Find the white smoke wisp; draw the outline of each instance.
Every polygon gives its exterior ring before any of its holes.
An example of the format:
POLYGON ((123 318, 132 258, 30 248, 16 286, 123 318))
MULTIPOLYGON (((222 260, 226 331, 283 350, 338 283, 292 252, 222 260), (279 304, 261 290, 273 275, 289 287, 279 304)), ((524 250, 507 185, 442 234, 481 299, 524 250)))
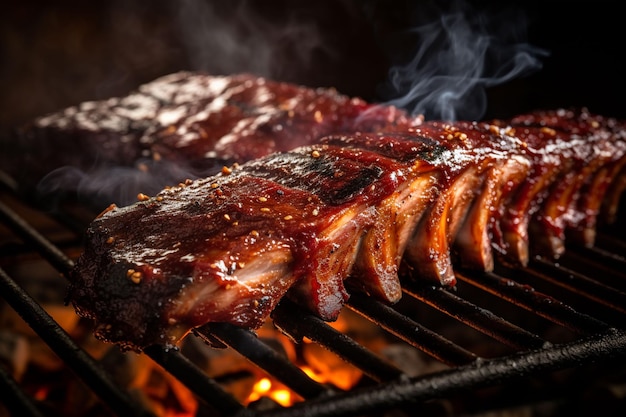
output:
POLYGON ((385 95, 392 98, 385 103, 407 109, 414 114, 423 114, 428 119, 455 120, 478 120, 484 115, 487 105, 486 89, 538 71, 542 66, 541 58, 548 55, 547 51, 529 44, 525 40, 525 16, 514 10, 505 11, 499 16, 492 16, 469 9, 466 5, 455 3, 452 11, 444 12, 437 20, 418 26, 411 32, 418 38, 418 48, 411 60, 406 64, 395 66, 390 69, 385 95))
MULTIPOLYGON (((65 198, 76 199, 94 209, 101 210, 113 203, 119 206, 125 206, 136 202, 138 194, 155 195, 166 186, 174 186, 187 179, 195 179, 199 177, 208 175, 172 161, 161 161, 157 163, 147 160, 138 162, 133 166, 95 164, 91 167, 82 167, 67 165, 55 169, 43 177, 36 186, 37 194, 46 200, 45 204, 52 209, 65 198)), ((212 169, 210 175, 218 170, 212 169)))
POLYGON ((277 79, 288 79, 310 67, 316 51, 322 50, 327 54, 333 54, 332 50, 324 41, 319 27, 319 23, 305 13, 299 13, 297 8, 285 11, 284 19, 262 13, 263 8, 253 2, 241 1, 232 6, 226 6, 218 2, 201 2, 193 0, 183 0, 177 3, 177 21, 192 69, 205 71, 215 74, 229 74, 247 72, 257 75, 277 79))

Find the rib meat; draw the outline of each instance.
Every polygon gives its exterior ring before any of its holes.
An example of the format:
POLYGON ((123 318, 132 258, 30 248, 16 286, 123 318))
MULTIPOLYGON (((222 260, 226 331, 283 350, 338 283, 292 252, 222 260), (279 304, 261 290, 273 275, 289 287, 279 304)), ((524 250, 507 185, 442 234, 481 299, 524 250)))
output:
POLYGON ((173 185, 190 178, 198 178, 215 174, 225 165, 244 162, 277 151, 282 151, 313 143, 319 137, 333 133, 383 130, 408 127, 419 120, 394 107, 370 104, 358 98, 347 97, 332 89, 313 89, 245 74, 226 76, 214 76, 202 73, 179 72, 159 78, 140 87, 126 96, 86 102, 39 118, 21 127, 0 142, 0 166, 15 178, 23 190, 30 192, 38 189, 42 194, 80 193, 85 198, 108 204, 112 201, 123 205, 131 203, 139 192, 153 194, 168 185, 173 185))
POLYGON ((85 249, 71 275, 70 298, 79 314, 96 320, 98 337, 121 344, 125 348, 138 350, 155 343, 174 344, 193 328, 209 322, 226 322, 254 329, 262 324, 283 296, 290 297, 327 321, 335 319, 351 291, 361 291, 390 304, 401 297, 399 273, 445 285, 454 285, 454 268, 463 267, 490 270, 496 258, 515 263, 526 263, 530 251, 550 246, 549 254, 557 255, 568 231, 595 229, 600 196, 619 191, 624 159, 624 138, 619 123, 581 112, 556 111, 531 114, 504 122, 431 122, 384 133, 349 133, 324 136, 315 144, 265 156, 209 177, 163 190, 153 197, 122 208, 112 207, 93 222, 88 231, 85 249), (599 183, 602 191, 585 194, 599 183))
POLYGON ((527 264, 529 252, 527 229, 531 229, 535 235, 533 252, 557 258, 565 249, 565 235, 569 235, 573 241, 591 247, 595 240, 595 232, 599 217, 609 223, 614 222, 620 195, 622 191, 619 187, 623 180, 624 154, 626 147, 625 125, 617 120, 591 114, 585 110, 561 110, 543 111, 514 117, 508 124, 511 133, 517 135, 526 144, 533 161, 530 177, 523 183, 522 187, 506 205, 500 224, 506 245, 519 255, 515 258, 508 257, 516 263, 527 264))

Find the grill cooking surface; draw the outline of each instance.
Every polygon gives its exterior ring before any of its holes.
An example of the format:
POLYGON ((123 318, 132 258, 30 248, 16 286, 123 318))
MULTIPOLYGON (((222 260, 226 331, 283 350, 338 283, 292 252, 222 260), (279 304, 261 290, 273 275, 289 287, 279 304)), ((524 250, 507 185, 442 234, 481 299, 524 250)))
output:
MULTIPOLYGON (((416 376, 403 366, 383 359, 351 337, 350 331, 340 331, 284 300, 272 314, 272 324, 294 340, 308 339, 358 368, 364 375, 356 387, 343 392, 314 380, 252 332, 224 324, 208 324, 189 336, 236 351, 304 399, 289 407, 261 407, 254 403, 246 407, 223 389, 222 382, 210 377, 179 350, 153 346, 144 353, 189 388, 200 402, 198 414, 268 416, 307 416, 380 415, 396 410, 425 415, 449 415, 460 411, 469 414, 550 401, 562 410, 583 405, 583 396, 594 395, 618 415, 626 407, 618 388, 626 386, 625 367, 614 360, 626 354, 626 284, 624 242, 619 239, 621 227, 603 231, 595 248, 571 247, 558 263, 538 258, 521 270, 498 265, 494 273, 478 273, 459 270, 457 288, 448 290, 404 279, 402 301, 391 307, 359 294, 352 295, 347 308, 388 332, 389 338, 419 351, 436 365, 432 370, 416 376)), ((81 250, 82 233, 93 214, 78 206, 70 205, 51 211, 15 195, 9 179, 4 180, 0 203, 0 281, 2 298, 14 309, 114 414, 127 416, 151 414, 111 380, 109 371, 78 346, 41 305, 18 284, 17 275, 29 275, 29 265, 44 265, 64 278, 81 250)), ((0 366, 0 380, 4 393, 0 402, 14 415, 48 415, 44 407, 24 390, 4 366, 0 366)))

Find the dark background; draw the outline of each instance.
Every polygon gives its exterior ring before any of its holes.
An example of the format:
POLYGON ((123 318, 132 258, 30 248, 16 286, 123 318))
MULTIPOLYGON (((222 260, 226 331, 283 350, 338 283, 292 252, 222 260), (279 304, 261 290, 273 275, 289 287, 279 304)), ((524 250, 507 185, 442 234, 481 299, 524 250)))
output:
MULTIPOLYGON (((120 0, 96 2, 71 0, 52 2, 24 0, 4 6, 0 17, 0 128, 11 127, 43 114, 83 101, 125 94, 140 84, 169 73, 181 70, 203 70, 216 74, 228 74, 243 71, 311 86, 333 86, 343 93, 375 101, 387 100, 383 89, 391 66, 409 58, 414 52, 416 39, 406 34, 420 22, 435 15, 430 1, 359 1, 339 0, 295 1, 159 1, 120 0)), ((554 1, 526 2, 466 1, 476 13, 507 11, 506 17, 495 17, 500 25, 521 26, 529 44, 547 51, 540 70, 487 89, 487 106, 483 117, 503 117, 538 108, 562 106, 585 106, 594 112, 626 118, 624 68, 620 62, 624 59, 626 27, 618 2, 558 2, 554 1)), ((433 2, 445 9, 447 2, 433 2)))

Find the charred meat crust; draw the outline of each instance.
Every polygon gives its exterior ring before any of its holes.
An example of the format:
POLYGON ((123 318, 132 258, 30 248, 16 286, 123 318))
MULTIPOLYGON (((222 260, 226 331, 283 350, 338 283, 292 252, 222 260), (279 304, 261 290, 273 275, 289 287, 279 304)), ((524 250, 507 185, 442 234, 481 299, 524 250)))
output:
POLYGON ((80 314, 96 320, 99 337, 138 350, 155 343, 174 344, 191 329, 213 320, 253 328, 260 326, 283 296, 292 298, 326 320, 334 320, 351 291, 362 291, 391 304, 401 296, 397 271, 408 264, 414 276, 445 285, 454 285, 453 265, 488 270, 498 258, 511 263, 526 263, 529 251, 545 250, 545 241, 551 245, 544 254, 557 256, 565 231, 579 226, 575 211, 586 206, 584 225, 594 228, 602 205, 581 197, 585 188, 596 182, 609 182, 597 196, 618 192, 624 157, 624 137, 617 122, 601 120, 584 112, 560 111, 521 116, 508 122, 478 123, 463 122, 453 123, 430 122, 394 133, 334 135, 322 138, 318 144, 262 157, 211 177, 170 188, 145 201, 106 212, 91 225, 86 249, 73 271, 70 297, 80 314), (536 229, 547 216, 559 229, 536 229), (554 204, 564 205, 566 209, 555 213, 554 204))

